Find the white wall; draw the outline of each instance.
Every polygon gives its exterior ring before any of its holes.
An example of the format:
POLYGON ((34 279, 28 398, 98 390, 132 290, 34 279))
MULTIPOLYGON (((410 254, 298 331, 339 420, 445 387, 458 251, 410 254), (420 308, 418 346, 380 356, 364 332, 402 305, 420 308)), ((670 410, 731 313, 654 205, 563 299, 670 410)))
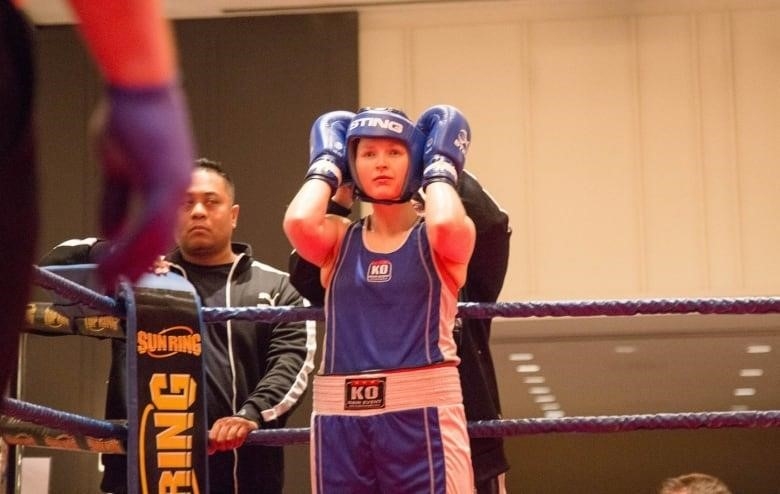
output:
POLYGON ((776 295, 780 292, 780 230, 776 221, 780 206, 780 1, 623 1, 585 0, 565 1, 479 2, 371 8, 360 15, 360 100, 362 105, 402 107, 415 119, 427 106, 445 102, 459 107, 472 123, 473 141, 468 165, 510 214, 514 230, 509 272, 501 300, 776 295))

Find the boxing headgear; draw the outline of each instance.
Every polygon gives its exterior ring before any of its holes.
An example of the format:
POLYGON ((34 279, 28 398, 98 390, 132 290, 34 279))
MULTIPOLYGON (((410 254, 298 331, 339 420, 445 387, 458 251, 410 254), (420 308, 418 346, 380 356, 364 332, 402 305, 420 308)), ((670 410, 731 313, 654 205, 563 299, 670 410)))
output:
POLYGON ((421 183, 423 163, 422 159, 425 136, 416 126, 402 111, 392 108, 361 108, 351 121, 346 136, 350 171, 355 184, 355 193, 362 201, 390 204, 407 202, 419 188, 421 183), (377 200, 368 196, 364 193, 355 168, 356 158, 356 150, 359 139, 364 137, 379 138, 388 138, 400 140, 406 147, 409 157, 409 166, 405 183, 400 198, 393 200, 377 200))

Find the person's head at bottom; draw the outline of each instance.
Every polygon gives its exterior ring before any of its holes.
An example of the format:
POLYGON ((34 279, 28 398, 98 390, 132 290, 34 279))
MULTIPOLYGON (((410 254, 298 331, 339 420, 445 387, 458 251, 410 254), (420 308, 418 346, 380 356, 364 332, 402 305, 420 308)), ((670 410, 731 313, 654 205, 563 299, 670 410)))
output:
POLYGON ((732 494, 728 487, 719 479, 711 475, 700 473, 691 473, 667 479, 662 483, 658 494, 732 494))

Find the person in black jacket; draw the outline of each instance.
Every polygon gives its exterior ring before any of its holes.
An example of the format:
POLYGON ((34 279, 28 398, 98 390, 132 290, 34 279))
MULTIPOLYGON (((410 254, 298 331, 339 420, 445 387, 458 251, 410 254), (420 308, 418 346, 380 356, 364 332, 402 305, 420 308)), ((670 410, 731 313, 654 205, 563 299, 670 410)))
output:
MULTIPOLYGON (((240 447, 251 430, 282 427, 304 392, 313 366, 315 340, 313 323, 259 323, 238 320, 206 325, 208 351, 204 352, 207 386, 207 413, 209 429, 209 473, 211 494, 256 493, 280 494, 282 490, 284 476, 282 447, 265 446, 240 447)), ((234 201, 233 181, 218 163, 202 159, 197 161, 191 184, 180 210, 175 234, 178 247, 155 267, 157 272, 173 271, 186 277, 196 289, 204 306, 235 307, 266 305, 302 306, 303 300, 290 283, 288 275, 252 258, 250 246, 232 242, 232 233, 237 223, 239 207, 234 201)), ((106 413, 108 419, 120 419, 127 416, 124 396, 125 342, 115 341, 112 345, 112 364, 108 390, 106 413)), ((94 238, 81 243, 70 241, 60 245, 47 255, 42 264, 74 264, 94 256, 106 244, 94 238)), ((105 492, 126 492, 125 456, 104 455, 105 472, 101 488, 105 492)))
MULTIPOLYGON (((508 265, 510 230, 508 215, 502 210, 469 172, 464 170, 459 178, 457 189, 466 211, 476 226, 476 244, 469 264, 466 282, 460 293, 460 301, 496 303, 502 287, 508 265)), ((457 322, 455 335, 461 360, 459 367, 466 416, 469 421, 498 419, 502 416, 495 372, 489 345, 491 319, 464 319, 457 322)), ((504 474, 510 469, 504 451, 502 438, 472 438, 470 442, 477 494, 491 494, 505 492, 504 474)), ((289 264, 290 279, 295 288, 314 305, 322 306, 324 302, 324 289, 321 284, 319 268, 292 252, 289 264)), ((347 217, 351 213, 352 201, 352 190, 350 186, 339 187, 328 207, 328 213, 347 217)), ((424 200, 418 196, 417 200, 423 212, 424 200)))

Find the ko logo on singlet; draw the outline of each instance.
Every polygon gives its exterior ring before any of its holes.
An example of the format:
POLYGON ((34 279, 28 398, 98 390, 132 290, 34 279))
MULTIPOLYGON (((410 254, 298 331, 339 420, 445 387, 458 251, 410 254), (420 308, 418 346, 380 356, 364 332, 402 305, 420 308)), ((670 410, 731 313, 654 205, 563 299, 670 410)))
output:
POLYGON ((388 260, 377 260, 371 262, 368 266, 366 278, 368 282, 386 282, 390 280, 392 276, 392 263, 388 260))
POLYGON ((379 378, 358 378, 345 380, 345 399, 344 410, 350 410, 381 409, 385 407, 385 385, 386 378, 383 377, 379 378))

